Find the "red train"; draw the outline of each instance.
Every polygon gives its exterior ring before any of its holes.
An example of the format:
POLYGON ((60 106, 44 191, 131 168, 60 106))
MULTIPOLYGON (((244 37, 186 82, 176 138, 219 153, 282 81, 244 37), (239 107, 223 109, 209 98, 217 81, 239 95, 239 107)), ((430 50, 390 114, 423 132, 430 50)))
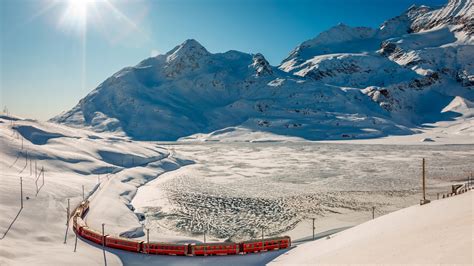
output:
POLYGON ((194 256, 223 255, 232 255, 243 254, 289 248, 291 245, 291 240, 288 236, 272 238, 266 238, 262 240, 258 240, 246 241, 238 243, 231 242, 215 243, 196 243, 188 244, 152 242, 148 242, 107 235, 102 235, 102 233, 88 227, 83 218, 89 207, 89 201, 83 201, 75 211, 73 215, 73 229, 78 235, 95 243, 109 247, 134 252, 138 252, 148 254, 171 255, 194 256))

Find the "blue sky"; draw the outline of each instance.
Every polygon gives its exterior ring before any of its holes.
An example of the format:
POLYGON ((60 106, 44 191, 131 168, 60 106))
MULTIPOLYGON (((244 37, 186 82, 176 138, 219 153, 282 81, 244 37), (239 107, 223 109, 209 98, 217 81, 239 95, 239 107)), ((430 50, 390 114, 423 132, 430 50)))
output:
POLYGON ((156 53, 164 53, 189 38, 195 38, 211 52, 223 52, 229 50, 238 50, 250 53, 262 52, 272 65, 277 65, 298 44, 341 22, 353 26, 367 26, 376 27, 385 20, 398 15, 414 3, 435 6, 445 4, 447 0, 240 0, 108 0, 117 9, 113 10, 102 0, 72 0, 0 0, 1 66, 1 88, 0 101, 2 110, 6 105, 10 112, 24 117, 44 120, 71 108, 83 97, 105 79, 123 67, 133 65, 156 53), (77 25, 80 21, 76 11, 70 13, 71 1, 88 1, 86 42, 83 41, 84 32, 77 25))

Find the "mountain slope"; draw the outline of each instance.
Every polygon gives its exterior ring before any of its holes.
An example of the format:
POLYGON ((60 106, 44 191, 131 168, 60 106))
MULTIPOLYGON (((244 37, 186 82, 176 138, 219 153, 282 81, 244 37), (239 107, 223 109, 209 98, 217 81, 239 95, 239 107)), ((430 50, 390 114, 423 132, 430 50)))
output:
POLYGON ((166 54, 144 60, 136 66, 123 69, 101 84, 70 111, 53 119, 54 121, 75 126, 89 126, 98 131, 123 131, 128 135, 136 139, 147 140, 172 140, 200 132, 209 132, 231 126, 242 125, 247 128, 260 131, 269 131, 277 134, 297 136, 309 139, 332 139, 355 135, 362 137, 409 133, 409 130, 390 121, 385 111, 359 91, 343 89, 292 76, 269 65, 261 54, 251 55, 235 51, 218 54, 211 54, 195 40, 188 40, 166 54))
POLYGON ((470 100, 474 100, 474 54, 473 27, 472 23, 474 15, 473 1, 451 0, 444 6, 436 10, 425 6, 412 6, 403 14, 385 22, 377 29, 344 26, 339 25, 300 45, 282 62, 280 69, 289 73, 338 86, 348 86, 360 89, 391 114, 392 119, 398 123, 407 124, 419 124, 441 120, 452 120, 459 115, 452 113, 442 113, 443 108, 455 97, 461 97, 470 100))
POLYGON ((412 6, 404 13, 383 23, 379 28, 355 27, 340 24, 297 46, 278 67, 271 66, 261 54, 252 55, 236 51, 212 54, 195 40, 188 40, 165 54, 146 59, 134 67, 124 68, 106 80, 69 111, 51 120, 73 126, 86 126, 98 131, 117 131, 139 140, 174 140, 199 133, 206 134, 226 128, 237 128, 236 132, 265 132, 313 140, 351 138, 370 138, 398 134, 411 134, 418 130, 411 130, 425 123, 458 119, 461 115, 452 111, 442 112, 455 97, 474 101, 474 47, 472 39, 472 1, 452 0, 446 6, 436 9, 412 6))

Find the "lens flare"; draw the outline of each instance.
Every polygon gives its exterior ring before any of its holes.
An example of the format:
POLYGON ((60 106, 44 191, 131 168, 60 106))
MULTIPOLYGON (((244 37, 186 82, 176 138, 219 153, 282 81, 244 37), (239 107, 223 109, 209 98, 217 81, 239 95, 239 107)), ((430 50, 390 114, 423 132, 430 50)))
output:
POLYGON ((85 31, 87 27, 88 14, 92 9, 96 8, 96 2, 107 2, 104 0, 67 0, 67 5, 65 10, 61 18, 60 23, 63 26, 67 28, 75 31, 81 33, 85 31))

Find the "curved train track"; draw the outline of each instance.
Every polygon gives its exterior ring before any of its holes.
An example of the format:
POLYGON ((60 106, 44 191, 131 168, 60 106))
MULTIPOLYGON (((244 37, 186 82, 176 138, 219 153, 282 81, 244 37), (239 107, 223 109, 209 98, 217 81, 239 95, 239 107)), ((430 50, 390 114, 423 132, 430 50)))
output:
POLYGON ((271 238, 265 238, 261 240, 253 240, 241 242, 193 243, 176 243, 150 242, 139 240, 134 240, 117 236, 105 235, 87 226, 83 218, 89 209, 89 200, 84 200, 80 204, 73 213, 72 217, 73 221, 73 228, 76 234, 80 237, 101 245, 111 248, 146 254, 169 255, 194 256, 227 255, 240 255, 252 253, 290 248, 291 244, 291 238, 287 236, 271 238))

